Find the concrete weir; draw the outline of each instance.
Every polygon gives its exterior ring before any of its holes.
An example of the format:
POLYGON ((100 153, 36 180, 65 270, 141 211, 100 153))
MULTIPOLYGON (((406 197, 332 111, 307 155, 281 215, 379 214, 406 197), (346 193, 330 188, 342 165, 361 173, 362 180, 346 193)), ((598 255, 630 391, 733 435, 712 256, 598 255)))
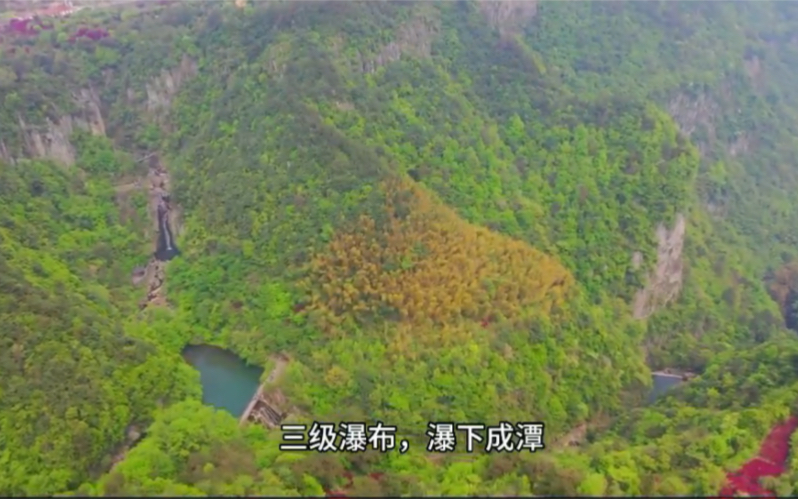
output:
POLYGON ((288 363, 288 358, 282 355, 275 358, 276 365, 265 382, 261 384, 242 415, 239 421, 240 425, 250 422, 256 422, 270 429, 278 427, 281 423, 288 415, 290 411, 287 409, 289 405, 287 399, 279 388, 275 388, 267 392, 266 387, 271 386, 281 377, 288 363))
POLYGON ((242 426, 246 421, 247 422, 250 416, 258 402, 261 398, 263 393, 263 384, 261 384, 258 389, 256 393, 251 400, 240 418, 239 422, 242 426))
POLYGON ((278 427, 288 414, 288 412, 282 409, 286 402, 285 398, 279 390, 267 395, 264 391, 262 384, 245 411, 241 416, 240 423, 242 425, 248 422, 258 423, 270 429, 278 427))
POLYGON ((667 368, 659 371, 653 372, 652 371, 652 375, 655 376, 673 378, 678 378, 684 381, 688 381, 696 377, 696 373, 669 368, 667 368))

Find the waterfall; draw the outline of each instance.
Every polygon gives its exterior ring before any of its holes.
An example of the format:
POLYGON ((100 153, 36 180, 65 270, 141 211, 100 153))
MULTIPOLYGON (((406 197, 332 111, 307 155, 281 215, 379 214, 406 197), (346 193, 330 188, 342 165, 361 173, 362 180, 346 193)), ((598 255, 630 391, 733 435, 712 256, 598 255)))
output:
POLYGON ((166 246, 167 251, 172 251, 171 234, 168 225, 168 212, 165 208, 162 210, 159 209, 161 221, 161 230, 164 235, 164 239, 166 246))

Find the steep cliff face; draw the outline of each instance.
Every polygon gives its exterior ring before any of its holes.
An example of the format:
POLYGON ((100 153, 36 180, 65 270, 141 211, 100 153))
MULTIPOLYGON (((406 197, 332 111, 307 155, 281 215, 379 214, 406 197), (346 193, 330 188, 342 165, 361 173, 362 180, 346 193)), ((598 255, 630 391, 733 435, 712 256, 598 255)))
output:
MULTIPOLYGON (((633 314, 636 319, 642 319, 647 317, 670 302, 677 297, 682 285, 683 275, 683 266, 682 253, 686 231, 686 219, 684 215, 678 214, 672 228, 668 229, 663 223, 657 229, 657 238, 658 242, 656 266, 649 275, 647 285, 636 294, 633 305, 633 314)), ((633 264, 639 262, 640 258, 635 256, 633 264)))
MULTIPOLYGON (((75 152, 70 140, 73 130, 73 124, 71 116, 66 115, 55 122, 47 119, 44 125, 36 127, 27 124, 21 115, 18 119, 25 149, 25 156, 36 158, 46 158, 70 166, 75 162, 75 152)), ((15 161, 15 157, 9 155, 11 162, 15 161)))
POLYGON ((146 110, 159 125, 163 126, 169 111, 171 108, 173 100, 184 83, 189 79, 197 75, 198 66, 196 61, 184 54, 179 65, 174 68, 163 70, 159 76, 154 78, 145 86, 146 92, 146 110))
POLYGON ((679 91, 668 103, 667 108, 670 114, 678 125, 681 133, 688 137, 693 137, 699 130, 704 134, 706 139, 696 142, 702 155, 706 154, 707 149, 715 139, 715 125, 714 121, 719 112, 719 104, 703 91, 694 96, 679 91))
POLYGON ((436 18, 419 17, 401 25, 396 32, 394 40, 382 46, 376 55, 372 57, 360 56, 361 69, 363 73, 373 73, 378 68, 400 59, 403 55, 418 58, 430 58, 433 39, 439 28, 439 22, 436 18))
POLYGON ((530 21, 537 15, 537 1, 533 0, 529 1, 506 1, 484 0, 479 2, 479 7, 488 22, 493 28, 498 30, 503 37, 515 35, 530 21))
POLYGON ((63 115, 53 120, 47 118, 43 124, 37 125, 30 125, 22 115, 17 115, 19 130, 24 148, 21 155, 12 153, 2 139, 0 139, 0 153, 5 161, 13 163, 17 156, 23 156, 49 159, 65 165, 72 165, 75 160, 75 151, 70 139, 73 132, 79 129, 95 135, 105 136, 106 132, 106 126, 101 110, 100 98, 93 87, 79 89, 72 94, 72 101, 76 111, 72 113, 63 115))
MULTIPOLYGON (((120 103, 107 102, 104 109, 102 97, 104 88, 89 87, 76 90, 71 97, 71 112, 52 118, 46 118, 42 125, 30 125, 22 115, 18 115, 20 134, 22 138, 23 149, 13 154, 4 140, 0 139, 0 153, 3 159, 11 163, 22 157, 48 159, 68 167, 75 164, 77 154, 72 139, 74 131, 82 130, 96 136, 106 136, 108 119, 104 115, 120 103)), ((121 94, 131 108, 149 122, 157 125, 163 130, 168 129, 168 116, 173 100, 185 82, 197 74, 197 62, 185 55, 176 67, 165 69, 145 83, 143 88, 127 88, 121 94)), ((153 241, 153 252, 157 251, 158 235, 160 231, 158 209, 169 197, 170 187, 169 176, 156 151, 138 159, 149 163, 148 173, 142 178, 117 186, 117 196, 123 196, 132 191, 146 189, 148 200, 148 210, 153 229, 148 231, 153 241)), ((167 305, 164 289, 166 263, 152 257, 145 267, 135 269, 132 277, 134 285, 146 283, 147 295, 140 303, 140 308, 167 305)), ((178 209, 168 209, 168 224, 177 236, 181 227, 178 209)), ((119 143, 120 148, 128 148, 131 144, 119 143)), ((113 75, 107 75, 106 81, 112 82, 113 75)))
MULTIPOLYGON (((728 83, 724 83, 719 86, 715 96, 703 91, 696 93, 678 92, 667 102, 667 110, 679 126, 681 132, 693 141, 703 156, 713 149, 723 151, 732 158, 745 155, 750 152, 753 142, 750 133, 741 130, 732 137, 720 141, 717 129, 722 125, 724 115, 729 116, 740 115, 733 100, 733 91, 728 83)), ((761 67, 760 63, 743 61, 745 66, 750 71, 759 72, 761 67)))
MULTIPOLYGON (((49 159, 67 166, 73 165, 75 161, 75 148, 71 141, 72 134, 78 130, 86 131, 96 136, 106 136, 107 130, 106 110, 102 100, 103 88, 89 86, 75 90, 71 96, 71 112, 59 115, 53 118, 45 118, 43 123, 33 124, 31 119, 17 113, 18 132, 21 137, 22 149, 14 151, 5 138, 0 137, 0 159, 14 164, 18 158, 25 157, 49 159)), ((189 79, 197 74, 197 62, 185 55, 177 67, 165 70, 145 84, 142 94, 146 96, 142 101, 136 99, 137 89, 129 87, 125 93, 130 104, 139 109, 155 123, 163 127, 174 98, 183 84, 189 79)), ((124 148, 128 144, 118 144, 124 148)), ((114 75, 109 75, 109 79, 113 79, 114 75)))

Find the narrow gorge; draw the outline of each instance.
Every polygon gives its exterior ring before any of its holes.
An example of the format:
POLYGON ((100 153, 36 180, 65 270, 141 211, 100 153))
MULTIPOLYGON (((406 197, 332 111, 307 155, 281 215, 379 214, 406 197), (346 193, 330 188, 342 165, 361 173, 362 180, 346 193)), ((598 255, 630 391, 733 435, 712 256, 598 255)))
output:
MULTIPOLYGON (((147 189, 148 206, 147 211, 154 224, 154 250, 147 265, 135 268, 132 274, 133 285, 140 285, 146 283, 146 296, 139 302, 139 309, 143 310, 150 306, 163 306, 167 305, 164 288, 166 263, 179 254, 171 227, 176 227, 176 215, 172 209, 169 192, 169 174, 165 169, 157 153, 150 153, 138 161, 148 161, 148 172, 145 179, 117 187, 117 194, 132 190, 147 189)), ((125 440, 113 455, 110 466, 111 470, 126 457, 127 453, 147 434, 135 425, 127 427, 125 440)))
POLYGON ((148 211, 153 222, 156 235, 153 254, 146 266, 136 268, 133 273, 133 280, 134 284, 145 282, 147 287, 147 294, 139 304, 140 310, 150 306, 161 306, 166 305, 166 300, 164 287, 166 262, 178 255, 179 251, 174 240, 174 234, 172 227, 178 226, 175 222, 176 216, 172 208, 169 192, 170 188, 170 177, 157 153, 152 153, 145 159, 150 162, 145 184, 148 191, 148 211))

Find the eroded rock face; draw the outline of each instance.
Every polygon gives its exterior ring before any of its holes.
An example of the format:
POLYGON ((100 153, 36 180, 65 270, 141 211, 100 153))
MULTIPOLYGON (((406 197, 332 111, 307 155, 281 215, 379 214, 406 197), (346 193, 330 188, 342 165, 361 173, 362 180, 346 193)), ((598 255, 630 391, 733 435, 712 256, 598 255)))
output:
POLYGON ((518 34, 523 27, 537 15, 537 1, 533 0, 519 1, 493 0, 484 0, 479 2, 479 6, 480 10, 485 17, 487 21, 493 28, 498 30, 503 37, 512 36, 518 34))
POLYGON ((398 60, 404 55, 419 58, 430 58, 433 39, 439 28, 438 20, 419 17, 404 24, 398 28, 395 39, 382 47, 376 56, 372 58, 365 58, 361 56, 361 72, 366 73, 372 73, 378 68, 398 60))
POLYGON ((656 266, 648 278, 647 286, 636 294, 633 305, 633 316, 637 319, 644 319, 676 298, 681 289, 683 280, 683 261, 682 254, 686 229, 686 217, 678 213, 673 228, 669 229, 662 224, 658 225, 657 232, 658 245, 656 266))
POLYGON ((716 139, 714 120, 719 113, 719 105, 704 93, 694 96, 690 96, 684 93, 678 93, 668 102, 667 109, 677 126, 681 134, 688 138, 692 137, 697 130, 703 128, 707 136, 706 141, 700 141, 696 144, 703 157, 706 153, 708 148, 716 139))
POLYGON ((67 166, 73 165, 75 161, 75 151, 70 141, 74 128, 71 116, 64 116, 56 122, 47 119, 44 125, 36 127, 28 125, 20 115, 18 120, 24 143, 24 153, 27 157, 49 159, 67 166))
POLYGON ((148 277, 148 292, 146 297, 140 304, 141 309, 154 306, 165 306, 167 302, 163 288, 165 280, 165 263, 153 258, 149 262, 147 271, 148 277))
MULTIPOLYGON (((75 163, 75 151, 70 141, 71 136, 75 130, 84 130, 95 135, 106 135, 106 126, 100 109, 100 99, 95 90, 90 87, 74 92, 72 96, 77 110, 71 114, 62 116, 54 121, 48 118, 43 125, 34 126, 27 123, 22 116, 18 116, 18 123, 22 134, 24 146, 24 154, 29 157, 49 159, 68 166, 75 163)), ((0 152, 5 160, 13 162, 13 155, 7 149, 5 143, 0 143, 0 152)))
POLYGON ((184 55, 179 66, 170 70, 165 70, 157 77, 152 79, 146 86, 146 109, 155 119, 159 123, 163 121, 171 108, 173 100, 184 83, 189 79, 197 74, 198 70, 197 62, 185 55, 184 55))
MULTIPOLYGON (((738 131, 737 135, 724 143, 720 143, 716 131, 716 127, 724 112, 734 111, 737 107, 734 103, 734 93, 729 83, 724 81, 718 88, 713 97, 704 91, 696 93, 678 92, 667 102, 667 111, 677 125, 682 135, 690 139, 697 146, 703 158, 714 147, 721 147, 732 157, 744 156, 750 153, 751 149, 755 146, 748 131, 738 131), (703 137, 698 139, 697 131, 703 131, 703 137)), ((760 67, 758 62, 752 62, 749 71, 759 74, 760 67)))
MULTIPOLYGON (((20 157, 49 159, 67 166, 73 165, 76 159, 74 146, 69 139, 76 130, 83 130, 98 136, 107 136, 107 125, 104 118, 99 93, 94 87, 89 86, 72 93, 73 111, 53 119, 47 118, 44 123, 30 124, 23 115, 18 115, 17 119, 22 138, 22 150, 15 150, 12 143, 4 140, 0 136, 0 159, 13 164, 20 157)), ((156 123, 163 125, 176 94, 187 80, 198 73, 197 62, 185 55, 179 66, 165 71, 145 85, 146 95, 145 102, 129 102, 135 106, 143 106, 156 123)), ((128 89, 128 98, 135 93, 134 89, 128 89)))
POLYGON ((4 141, 0 138, 0 160, 7 163, 11 164, 15 164, 15 159, 10 153, 4 141))

